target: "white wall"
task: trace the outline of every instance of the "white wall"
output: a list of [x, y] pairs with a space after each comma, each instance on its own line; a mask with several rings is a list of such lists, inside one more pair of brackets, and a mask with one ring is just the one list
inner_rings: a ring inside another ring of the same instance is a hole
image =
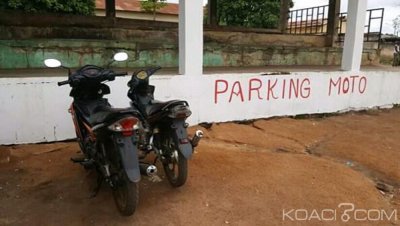
[[[193, 114], [188, 120], [192, 125], [201, 122], [220, 122], [288, 115], [315, 113], [325, 113], [382, 106], [400, 103], [400, 72], [369, 71], [356, 74], [345, 72], [311, 72], [293, 73], [289, 75], [277, 75], [261, 76], [257, 74], [229, 74], [194, 76], [153, 76], [151, 83], [156, 85], [156, 97], [161, 100], [178, 99], [185, 99], [189, 101]], [[67, 110], [72, 100], [69, 95], [69, 86], [57, 87], [56, 82], [66, 78], [50, 77], [52, 78], [0, 78], [0, 122], [2, 126], [0, 133], [0, 144], [30, 143], [63, 140], [75, 137], [71, 119]], [[129, 78], [117, 78], [117, 80], [109, 83], [112, 94], [108, 97], [113, 106], [122, 107], [128, 106], [129, 100], [126, 95], [128, 89], [126, 85]], [[251, 80], [252, 92], [249, 101], [249, 84]], [[339, 94], [338, 85], [338, 79], [341, 79], [341, 88]]]

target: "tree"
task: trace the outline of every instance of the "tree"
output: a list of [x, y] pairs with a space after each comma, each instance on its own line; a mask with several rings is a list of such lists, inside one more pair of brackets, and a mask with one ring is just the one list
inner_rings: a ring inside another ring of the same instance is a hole
[[[218, 0], [217, 10], [218, 14], [218, 20], [220, 25], [237, 26], [257, 28], [277, 28], [279, 24], [280, 16], [280, 12], [281, 0]], [[289, 8], [293, 7], [293, 3], [291, 0], [289, 3]]]
[[394, 31], [394, 35], [399, 36], [400, 28], [400, 15], [399, 15], [394, 19], [393, 20], [393, 25]]
[[46, 12], [59, 13], [63, 13], [83, 15], [94, 15], [95, 4], [94, 0], [0, 0], [0, 10], [19, 10], [27, 12], [40, 13]]
[[145, 11], [146, 12], [151, 12], [153, 15], [153, 20], [156, 20], [156, 14], [158, 10], [166, 6], [167, 5], [166, 0], [144, 0], [140, 2], [141, 6], [141, 9]]

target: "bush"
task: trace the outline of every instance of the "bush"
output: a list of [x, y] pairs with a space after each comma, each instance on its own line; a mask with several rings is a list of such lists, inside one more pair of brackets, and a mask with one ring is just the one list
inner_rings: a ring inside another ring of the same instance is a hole
[[94, 0], [0, 0], [0, 9], [15, 10], [19, 10], [27, 12], [38, 13], [48, 12], [55, 13], [62, 13], [82, 15], [94, 15], [95, 4]]
[[[218, 0], [217, 9], [218, 13], [219, 25], [237, 26], [255, 28], [278, 28], [280, 21], [280, 14], [281, 0]], [[291, 0], [289, 2], [289, 8], [293, 7], [293, 1]]]

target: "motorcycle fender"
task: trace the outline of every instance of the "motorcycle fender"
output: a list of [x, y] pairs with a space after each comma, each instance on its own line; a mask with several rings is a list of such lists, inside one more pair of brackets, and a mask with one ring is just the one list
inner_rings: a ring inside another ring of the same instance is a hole
[[139, 182], [141, 178], [139, 164], [138, 155], [138, 151], [136, 145], [134, 145], [134, 138], [132, 137], [128, 137], [120, 135], [115, 135], [114, 137], [114, 141], [119, 151], [123, 166], [126, 172], [128, 177], [131, 182]]
[[185, 125], [185, 121], [183, 120], [174, 120], [172, 126], [176, 133], [176, 141], [179, 146], [179, 149], [183, 155], [186, 159], [191, 159], [193, 151], [193, 148], [188, 138], [187, 130], [186, 129], [184, 125]]

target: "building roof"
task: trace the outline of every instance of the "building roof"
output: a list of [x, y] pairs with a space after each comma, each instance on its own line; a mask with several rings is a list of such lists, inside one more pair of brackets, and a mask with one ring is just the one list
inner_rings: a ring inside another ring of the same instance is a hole
[[[138, 0], [115, 0], [116, 6], [116, 10], [121, 11], [143, 12], [145, 12], [141, 9], [140, 5], [140, 1]], [[166, 3], [167, 5], [156, 12], [164, 14], [178, 15], [179, 13], [179, 6], [178, 4], [170, 3]], [[100, 9], [104, 10], [105, 8], [105, 0], [96, 0], [96, 9]]]

